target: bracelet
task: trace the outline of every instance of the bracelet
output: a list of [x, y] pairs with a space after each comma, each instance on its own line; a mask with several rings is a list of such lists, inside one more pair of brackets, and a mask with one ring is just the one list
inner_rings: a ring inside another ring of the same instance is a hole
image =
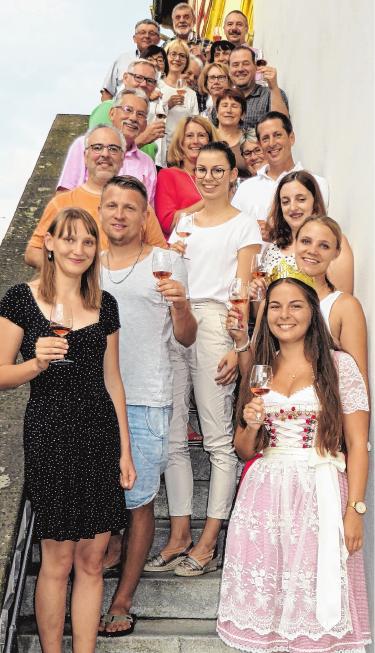
[[248, 337], [247, 342], [241, 347], [237, 347], [235, 343], [234, 346], [234, 350], [236, 353], [240, 353], [248, 351], [250, 348], [251, 344], [249, 336]]

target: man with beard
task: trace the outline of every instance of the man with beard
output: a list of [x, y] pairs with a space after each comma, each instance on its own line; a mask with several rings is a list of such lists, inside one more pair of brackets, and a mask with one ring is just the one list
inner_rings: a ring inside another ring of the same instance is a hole
[[[255, 61], [255, 55], [252, 49], [246, 45], [238, 45], [231, 51], [229, 62], [229, 72], [231, 80], [234, 86], [241, 90], [244, 94], [247, 102], [246, 114], [243, 120], [243, 127], [245, 131], [254, 128], [260, 119], [269, 111], [277, 111], [289, 116], [287, 95], [278, 86], [276, 69], [270, 66], [264, 66], [257, 69]], [[259, 85], [255, 81], [255, 76], [258, 69], [263, 75], [263, 79], [267, 83], [267, 87]]]
[[[108, 108], [109, 119], [113, 125], [123, 133], [126, 141], [126, 150], [120, 174], [130, 174], [136, 177], [146, 185], [151, 204], [153, 205], [156, 183], [156, 168], [151, 158], [137, 148], [136, 140], [138, 136], [146, 127], [149, 103], [147, 95], [141, 88], [128, 88], [119, 92]], [[79, 136], [70, 146], [58, 184], [57, 190], [69, 190], [85, 182], [87, 174], [84, 159], [84, 136]], [[143, 67], [145, 72], [152, 70], [152, 65]], [[141, 66], [137, 66], [135, 70], [141, 70]], [[131, 74], [127, 73], [131, 81]]]
[[241, 45], [245, 43], [247, 38], [248, 32], [248, 21], [246, 15], [242, 12], [238, 10], [233, 10], [225, 17], [224, 26], [224, 32], [227, 40], [235, 46]]
[[136, 49], [133, 55], [126, 52], [121, 54], [112, 65], [105, 78], [103, 83], [103, 87], [101, 91], [101, 97], [102, 101], [110, 99], [117, 93], [123, 81], [123, 74], [127, 71], [129, 64], [135, 57], [139, 57], [144, 50], [150, 45], [158, 45], [160, 38], [160, 27], [158, 23], [150, 19], [144, 19], [136, 23], [133, 40], [136, 45]]
[[173, 8], [171, 16], [172, 20], [172, 28], [175, 35], [166, 41], [165, 40], [164, 47], [176, 38], [180, 39], [186, 42], [191, 39], [194, 34], [195, 14], [193, 8], [188, 3], [182, 2], [179, 3]]
[[[67, 207], [74, 206], [84, 209], [89, 212], [99, 226], [101, 249], [106, 248], [107, 242], [99, 222], [99, 208], [101, 192], [108, 180], [117, 175], [122, 166], [127, 145], [123, 135], [115, 126], [100, 125], [88, 131], [84, 137], [84, 164], [87, 169], [87, 180], [81, 185], [67, 192], [59, 193], [47, 204], [41, 218], [30, 239], [25, 252], [25, 262], [32, 267], [40, 268], [42, 261], [42, 249], [44, 242], [44, 238], [52, 221], [60, 210]], [[148, 207], [144, 228], [144, 240], [151, 245], [165, 247], [166, 243], [158, 221], [152, 209]], [[143, 99], [140, 106], [144, 109], [146, 103]], [[133, 96], [127, 96], [129, 102]]]

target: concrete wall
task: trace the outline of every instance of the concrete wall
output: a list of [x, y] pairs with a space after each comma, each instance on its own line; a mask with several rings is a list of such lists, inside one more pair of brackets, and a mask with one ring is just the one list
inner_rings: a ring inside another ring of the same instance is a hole
[[[362, 302], [368, 321], [370, 340], [370, 373], [374, 379], [375, 361], [375, 301], [374, 290], [375, 266], [373, 253], [375, 244], [374, 229], [374, 0], [255, 0], [254, 26], [255, 30], [254, 46], [262, 47], [266, 60], [277, 68], [279, 83], [289, 97], [291, 115], [296, 135], [295, 160], [300, 159], [305, 167], [328, 178], [331, 190], [329, 214], [339, 222], [352, 245], [355, 257], [355, 293]], [[371, 434], [373, 450], [371, 462], [372, 471], [368, 492], [368, 514], [366, 518], [366, 565], [372, 617], [374, 609], [374, 426]], [[375, 406], [374, 381], [372, 405]]]

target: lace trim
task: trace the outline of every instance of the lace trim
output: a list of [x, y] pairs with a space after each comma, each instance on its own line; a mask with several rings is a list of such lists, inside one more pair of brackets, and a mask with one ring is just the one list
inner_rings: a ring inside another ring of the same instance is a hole
[[[223, 642], [229, 646], [238, 650], [245, 651], [248, 653], [286, 653], [286, 648], [287, 644], [280, 646], [273, 646], [271, 641], [267, 644], [273, 648], [261, 648], [248, 645], [248, 646], [233, 642], [237, 638], [233, 635], [228, 638], [224, 633], [220, 631], [220, 627], [217, 627], [217, 634]], [[303, 653], [366, 653], [365, 646], [371, 644], [373, 640], [369, 639], [364, 641], [364, 645], [359, 648], [350, 648], [334, 649], [333, 647], [321, 649], [318, 652], [316, 648], [310, 649], [304, 649]]]

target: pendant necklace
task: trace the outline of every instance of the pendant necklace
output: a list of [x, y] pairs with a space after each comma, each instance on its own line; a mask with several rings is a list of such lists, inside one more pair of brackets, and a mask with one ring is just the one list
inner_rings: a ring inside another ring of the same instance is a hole
[[121, 279], [117, 281], [116, 281], [111, 277], [111, 273], [109, 261], [109, 253], [107, 250], [107, 266], [108, 276], [110, 280], [113, 284], [118, 285], [125, 281], [131, 274], [133, 271], [139, 260], [144, 247], [144, 243], [142, 242], [140, 250], [136, 259], [134, 263], [129, 272], [127, 272], [125, 276]]

